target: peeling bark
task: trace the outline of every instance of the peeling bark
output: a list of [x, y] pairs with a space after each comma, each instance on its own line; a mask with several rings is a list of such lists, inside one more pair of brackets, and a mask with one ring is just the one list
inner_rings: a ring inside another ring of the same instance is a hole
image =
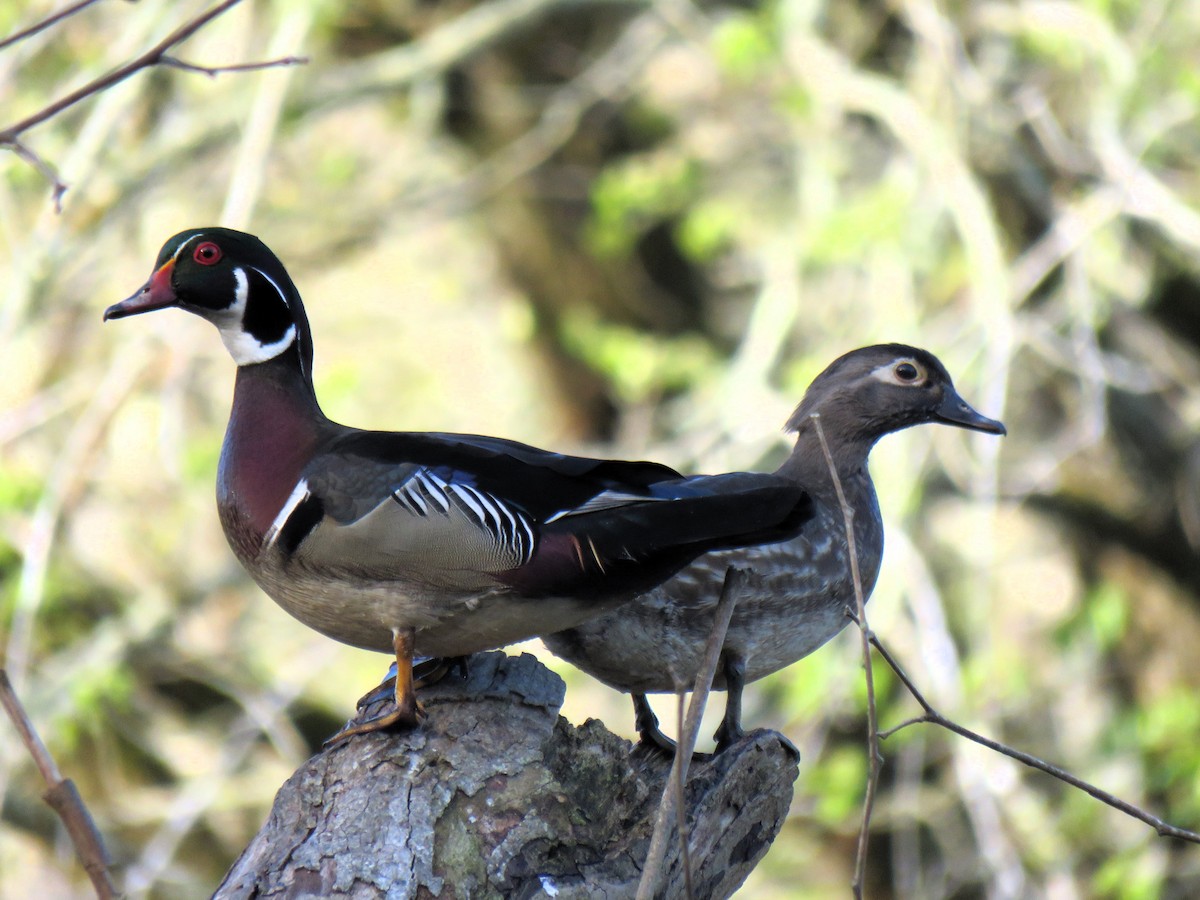
[[[564, 693], [564, 683], [529, 655], [511, 657], [495, 652], [471, 657], [467, 679], [451, 676], [421, 692], [430, 719], [419, 731], [362, 736], [312, 757], [282, 786], [266, 824], [231, 869], [214, 895], [219, 898], [295, 898], [632, 897], [636, 890], [670, 761], [635, 748], [592, 719], [577, 728], [557, 715]], [[695, 896], [728, 897], [743, 881], [777, 836], [790, 804], [798, 761], [788, 742], [771, 731], [752, 732], [722, 755], [693, 762], [686, 790]], [[684, 876], [674, 836], [657, 897], [684, 897]]]

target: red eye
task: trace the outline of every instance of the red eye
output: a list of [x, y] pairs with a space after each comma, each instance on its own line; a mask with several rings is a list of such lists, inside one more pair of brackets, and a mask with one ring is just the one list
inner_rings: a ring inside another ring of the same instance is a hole
[[213, 265], [220, 261], [223, 255], [219, 246], [213, 242], [203, 242], [197, 246], [193, 254], [194, 261], [203, 265]]

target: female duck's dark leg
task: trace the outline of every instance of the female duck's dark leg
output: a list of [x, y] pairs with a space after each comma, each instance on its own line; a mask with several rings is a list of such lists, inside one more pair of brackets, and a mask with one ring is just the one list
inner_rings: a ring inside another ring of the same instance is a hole
[[343, 729], [325, 742], [327, 748], [356, 735], [369, 733], [395, 727], [416, 727], [426, 716], [416, 699], [413, 672], [413, 650], [415, 642], [415, 633], [413, 628], [401, 628], [394, 633], [393, 643], [397, 664], [394, 693], [395, 705], [391, 711]]
[[722, 722], [715, 735], [716, 743], [716, 752], [719, 754], [745, 735], [741, 723], [742, 696], [745, 680], [746, 664], [744, 658], [727, 650], [722, 656], [722, 669], [724, 674], [727, 692], [725, 711]]
[[642, 693], [631, 693], [635, 711], [635, 722], [639, 737], [640, 744], [670, 756], [674, 756], [676, 744], [661, 731], [658, 720], [649, 703], [646, 694]]

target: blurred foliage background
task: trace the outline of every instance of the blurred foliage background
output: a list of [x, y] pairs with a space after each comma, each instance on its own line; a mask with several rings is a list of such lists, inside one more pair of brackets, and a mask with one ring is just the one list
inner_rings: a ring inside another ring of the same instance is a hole
[[[191, 38], [176, 55], [209, 66], [306, 53], [308, 66], [210, 77], [167, 67], [145, 71], [24, 135], [71, 187], [56, 215], [44, 176], [9, 152], [0, 158], [0, 226], [6, 288], [0, 314], [0, 644], [7, 669], [65, 774], [76, 779], [114, 855], [116, 875], [131, 898], [204, 897], [262, 822], [276, 788], [386, 670], [385, 658], [335, 645], [290, 620], [247, 581], [223, 543], [211, 493], [234, 369], [208, 325], [175, 312], [101, 327], [100, 311], [139, 287], [166, 236], [212, 222], [254, 231], [281, 255], [305, 296], [316, 336], [318, 393], [333, 418], [368, 427], [486, 432], [565, 450], [660, 460], [691, 471], [772, 466], [788, 449], [779, 428], [811, 378], [839, 353], [870, 342], [909, 341], [941, 355], [970, 403], [1009, 424], [1006, 440], [925, 427], [885, 439], [872, 458], [890, 541], [871, 623], [943, 713], [1051, 760], [1182, 827], [1200, 828], [1200, 232], [1200, 1], [752, 0], [246, 1]], [[1071, 789], [946, 733], [916, 726], [889, 739], [871, 854], [869, 892], [878, 897], [1180, 897], [1200, 895], [1200, 849], [1175, 842]], [[782, 729], [803, 751], [793, 817], [742, 894], [762, 898], [846, 895], [865, 779], [865, 701], [856, 634], [847, 633], [812, 657], [748, 689], [746, 724]], [[103, 4], [0, 53], [1, 114], [7, 125], [143, 51], [206, 5], [148, 0]], [[89, 891], [28, 759], [6, 723], [0, 746], [0, 895], [79, 897]], [[550, 660], [569, 682], [566, 715], [633, 734], [627, 700]], [[878, 667], [884, 727], [917, 712], [898, 685]], [[0, 7], [2, 34], [44, 17], [52, 4], [30, 0]]]

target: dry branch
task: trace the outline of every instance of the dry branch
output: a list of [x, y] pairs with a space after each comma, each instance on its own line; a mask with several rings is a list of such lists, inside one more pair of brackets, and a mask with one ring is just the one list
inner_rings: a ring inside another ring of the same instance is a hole
[[[206, 74], [212, 77], [224, 72], [232, 72], [301, 64], [307, 60], [290, 56], [275, 60], [213, 67], [188, 63], [168, 55], [169, 51], [241, 1], [225, 0], [220, 4], [186, 22], [157, 44], [129, 62], [94, 80], [15, 123], [0, 129], [0, 147], [8, 147], [36, 168], [53, 185], [53, 197], [56, 207], [61, 209], [61, 199], [67, 188], [49, 163], [22, 141], [21, 137], [25, 132], [59, 114], [74, 105], [115, 85], [141, 70], [160, 65]], [[40, 31], [64, 17], [60, 15], [52, 20], [47, 20], [11, 37], [5, 42], [6, 46]]]
[[1084, 792], [1110, 806], [1153, 827], [1160, 836], [1172, 837], [1200, 844], [1200, 833], [1195, 832], [1169, 824], [1160, 818], [1085, 781], [1065, 770], [1029, 754], [979, 734], [945, 717], [932, 706], [874, 634], [869, 634], [870, 642], [924, 711], [923, 715], [905, 721], [879, 734], [879, 739], [885, 739], [905, 728], [915, 724], [926, 723], [934, 724], [1049, 775]]
[[98, 2], [98, 0], [77, 0], [79, 1], [53, 13], [35, 23], [0, 40], [0, 51], [33, 36], [67, 18]]
[[[871, 818], [882, 762], [879, 747], [881, 741], [908, 726], [921, 723], [935, 724], [972, 741], [1050, 775], [1153, 827], [1160, 834], [1200, 844], [1200, 834], [1172, 825], [1136, 806], [1094, 786], [1066, 771], [1029, 754], [978, 734], [945, 717], [932, 706], [870, 629], [865, 616], [865, 598], [858, 570], [853, 524], [854, 511], [847, 503], [818, 415], [812, 415], [813, 421], [842, 511], [849, 552], [857, 610], [847, 609], [847, 616], [858, 625], [861, 638], [867, 698], [869, 769], [857, 849], [853, 890], [856, 897], [862, 898]], [[923, 715], [906, 721], [884, 732], [879, 731], [871, 658], [872, 645], [924, 711]]]
[[868, 731], [867, 738], [869, 766], [861, 824], [857, 843], [855, 867], [852, 888], [854, 895], [861, 900], [865, 878], [870, 824], [882, 766], [879, 744], [880, 740], [870, 648], [871, 633], [867, 622], [865, 609], [866, 599], [860, 575], [854, 526], [854, 510], [847, 502], [840, 478], [824, 433], [819, 414], [813, 414], [811, 418], [830, 474], [842, 514], [857, 612], [852, 617], [859, 627], [867, 700]]
[[749, 575], [749, 571], [729, 566], [726, 571], [723, 586], [714, 615], [714, 623], [694, 685], [686, 719], [678, 730], [678, 739], [669, 777], [662, 795], [644, 868], [637, 892], [637, 900], [649, 900], [657, 895], [671, 834], [671, 822], [675, 820], [687, 897], [695, 895], [691, 883], [687, 820], [684, 788], [707, 699], [720, 659], [725, 638], [738, 597]]
[[102, 900], [117, 897], [117, 892], [108, 868], [109, 862], [102, 838], [75, 785], [70, 779], [63, 779], [57, 766], [34, 727], [12, 686], [5, 670], [0, 669], [0, 702], [4, 707], [48, 787], [42, 796], [45, 801], [60, 817], [72, 841], [80, 861], [92, 882], [97, 896]]

